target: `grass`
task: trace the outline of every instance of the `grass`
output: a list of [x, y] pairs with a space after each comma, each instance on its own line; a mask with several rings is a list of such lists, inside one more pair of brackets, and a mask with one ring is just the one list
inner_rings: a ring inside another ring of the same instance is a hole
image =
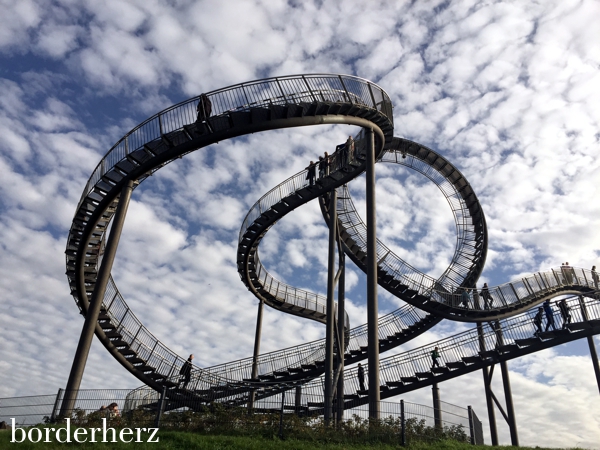
[[[327, 443], [293, 439], [281, 440], [276, 437], [211, 435], [181, 431], [162, 431], [158, 433], [158, 443], [124, 443], [120, 442], [114, 443], [78, 443], [74, 442], [68, 443], [53, 442], [49, 443], [31, 443], [26, 440], [22, 443], [11, 443], [12, 434], [10, 430], [2, 430], [0, 434], [0, 449], [62, 449], [66, 448], [97, 449], [162, 449], [177, 450], [182, 449], [241, 450], [307, 450], [320, 449], [343, 450], [363, 450], [376, 448], [380, 450], [404, 449], [417, 450], [464, 450], [489, 449], [489, 446], [473, 446], [452, 440], [446, 440], [429, 443], [425, 442], [414, 442], [405, 448], [396, 443], [396, 445], [376, 443], [371, 444], [357, 443]], [[551, 450], [541, 448], [519, 447], [518, 450]], [[517, 450], [517, 447], [507, 446], [496, 447], [503, 450]]]

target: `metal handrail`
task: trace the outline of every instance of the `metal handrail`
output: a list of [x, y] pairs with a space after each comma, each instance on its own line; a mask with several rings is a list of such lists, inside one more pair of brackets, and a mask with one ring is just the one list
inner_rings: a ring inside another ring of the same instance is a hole
[[[437, 341], [380, 360], [380, 379], [382, 385], [391, 382], [398, 382], [404, 377], [408, 378], [416, 377], [418, 373], [426, 373], [431, 370], [432, 362], [431, 353], [436, 346], [439, 352], [441, 365], [446, 367], [448, 363], [465, 363], [464, 358], [479, 357], [482, 351], [491, 350], [503, 351], [503, 347], [514, 345], [525, 345], [527, 339], [535, 339], [542, 343], [544, 338], [540, 337], [536, 327], [534, 318], [537, 312], [537, 307], [526, 312], [507, 319], [481, 324], [483, 335], [478, 334], [477, 327]], [[587, 297], [584, 301], [580, 296], [573, 296], [565, 298], [571, 317], [571, 324], [595, 321], [596, 326], [600, 325], [600, 299], [596, 292], [596, 298]], [[356, 367], [345, 370], [344, 374], [345, 392], [355, 392], [360, 388]], [[322, 395], [322, 379], [316, 379], [303, 386], [303, 391], [310, 395]], [[557, 326], [562, 325], [563, 319], [555, 320], [560, 317], [558, 308], [551, 305], [555, 317], [554, 321]], [[547, 317], [543, 315], [544, 323]], [[368, 372], [368, 367], [364, 366]]]
[[[391, 103], [387, 94], [382, 88], [365, 79], [348, 75], [312, 74], [268, 78], [222, 88], [204, 94], [210, 100], [212, 107], [211, 116], [216, 117], [234, 112], [248, 111], [252, 108], [304, 103], [321, 102], [354, 102], [381, 111], [393, 122]], [[77, 211], [85, 198], [102, 177], [129, 154], [144, 147], [148, 143], [161, 138], [171, 132], [182, 129], [184, 125], [194, 123], [196, 119], [196, 107], [200, 99], [200, 95], [174, 105], [152, 116], [134, 128], [119, 140], [102, 159], [89, 178], [78, 205]], [[352, 83], [345, 83], [355, 88], [349, 97], [348, 90], [344, 86], [343, 79]], [[370, 94], [374, 91], [381, 100], [377, 102]]]
[[[121, 172], [118, 164], [127, 163], [128, 155], [143, 150], [152, 154], [152, 144], [158, 141], [168, 141], [189, 134], [185, 127], [196, 122], [196, 104], [201, 100], [199, 96], [184, 101], [162, 111], [143, 122], [128, 133], [112, 147], [102, 159], [88, 180], [77, 208], [69, 235], [66, 254], [67, 274], [73, 295], [81, 311], [85, 308], [79, 303], [88, 299], [79, 297], [76, 282], [75, 252], [87, 251], [88, 255], [83, 265], [86, 276], [85, 284], [90, 287], [101, 258], [101, 248], [105, 230], [112, 217], [112, 211], [104, 210], [102, 218], [104, 228], [96, 228], [97, 232], [90, 241], [94, 248], [81, 249], [81, 232], [88, 217], [92, 214], [104, 197], [96, 191], [104, 192], [107, 186], [102, 177], [112, 171]], [[372, 108], [386, 116], [389, 123], [393, 123], [391, 102], [384, 90], [369, 81], [354, 76], [323, 74], [267, 78], [249, 83], [244, 83], [206, 93], [212, 104], [210, 121], [256, 108], [271, 108], [293, 104], [302, 106], [320, 102], [359, 104], [363, 108]], [[111, 279], [103, 303], [107, 313], [123, 339], [147, 365], [153, 367], [157, 373], [174, 380], [184, 360], [166, 347], [148, 331], [131, 311]], [[223, 384], [227, 379], [217, 378], [205, 371], [200, 371], [200, 384], [208, 388], [212, 384]]]

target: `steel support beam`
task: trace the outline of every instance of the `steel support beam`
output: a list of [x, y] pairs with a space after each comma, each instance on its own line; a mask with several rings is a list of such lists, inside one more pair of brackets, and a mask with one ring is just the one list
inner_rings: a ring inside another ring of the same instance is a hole
[[593, 336], [588, 336], [587, 338], [593, 365], [595, 373], [596, 381], [600, 393], [600, 367], [597, 352], [594, 341]]
[[[588, 345], [590, 350], [590, 355], [592, 359], [597, 385], [600, 393], [600, 369], [597, 352], [593, 338], [593, 336], [587, 336]], [[583, 317], [584, 321], [589, 321], [589, 317], [586, 306], [584, 298], [580, 294], [579, 298], [579, 302]]]
[[337, 316], [338, 330], [338, 347], [337, 362], [339, 374], [336, 391], [337, 405], [336, 420], [339, 424], [343, 421], [344, 411], [344, 364], [345, 342], [345, 254], [341, 246], [338, 232], [338, 244], [339, 266], [340, 274], [338, 284], [338, 312]]
[[505, 396], [507, 419], [507, 421], [509, 426], [511, 438], [511, 446], [519, 446], [518, 437], [517, 427], [512, 398], [512, 394], [508, 369], [506, 361], [503, 361], [500, 363]]
[[129, 180], [121, 189], [119, 200], [98, 273], [97, 278], [86, 314], [84, 323], [65, 391], [65, 395], [60, 414], [63, 417], [69, 417], [77, 399], [78, 392], [84, 372], [102, 304], [117, 250], [133, 188], [133, 181]]
[[436, 429], [441, 431], [443, 429], [442, 418], [442, 414], [440, 398], [438, 384], [433, 382], [432, 389], [433, 402], [434, 414], [434, 425]]
[[378, 324], [377, 272], [376, 233], [375, 153], [374, 130], [369, 127], [366, 131], [367, 143], [366, 181], [367, 245], [367, 316], [368, 338], [368, 376], [369, 418], [380, 419], [380, 393], [379, 370], [379, 347]]
[[327, 285], [327, 303], [326, 307], [327, 313], [326, 323], [325, 350], [325, 375], [324, 398], [324, 415], [325, 425], [329, 427], [333, 411], [333, 393], [334, 345], [335, 302], [335, 264], [337, 240], [337, 193], [335, 189], [330, 193], [329, 218], [328, 272]]
[[[483, 375], [487, 409], [490, 429], [490, 433], [493, 446], [499, 446], [498, 437], [494, 406], [492, 397], [491, 384], [491, 380], [488, 367], [484, 367], [482, 370]], [[477, 327], [480, 347], [480, 351], [485, 351], [486, 349], [483, 328], [482, 324], [478, 322]]]
[[[260, 345], [262, 330], [262, 322], [264, 306], [264, 300], [261, 298], [258, 305], [254, 347], [253, 356], [251, 378], [254, 382], [258, 380], [258, 359], [260, 352]], [[255, 399], [255, 391], [253, 388], [250, 392], [248, 404], [248, 409], [249, 413], [252, 412], [253, 406]]]

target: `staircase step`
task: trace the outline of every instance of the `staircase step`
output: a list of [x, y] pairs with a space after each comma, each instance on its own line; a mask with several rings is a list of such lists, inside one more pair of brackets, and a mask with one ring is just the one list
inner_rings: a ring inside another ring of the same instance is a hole
[[487, 350], [479, 353], [480, 357], [483, 358], [492, 358], [498, 356], [498, 351], [496, 350]]
[[455, 362], [450, 362], [446, 363], [446, 367], [450, 368], [451, 369], [458, 369], [466, 367], [466, 365], [464, 361], [453, 361]]
[[433, 378], [434, 374], [430, 371], [428, 372], [417, 372], [414, 374], [418, 377], [416, 378], [424, 379]]
[[473, 356], [463, 357], [462, 359], [465, 363], [469, 364], [473, 364], [479, 362], [483, 361], [482, 360], [481, 356], [477, 355], [478, 356]]
[[401, 381], [404, 383], [414, 383], [419, 381], [417, 377], [415, 376], [411, 376], [413, 377], [401, 377]]
[[431, 372], [434, 374], [442, 374], [447, 373], [451, 370], [447, 367], [435, 367], [431, 369]]
[[118, 332], [114, 330], [109, 330], [111, 331], [105, 331], [105, 333], [106, 337], [111, 338], [122, 338], [122, 335]]
[[133, 365], [136, 366], [136, 370], [137, 368], [137, 366], [145, 363], [146, 362], [142, 359], [137, 357], [130, 357], [132, 358], [127, 358], [128, 362], [129, 362]]
[[591, 328], [591, 324], [588, 322], [577, 322], [579, 323], [574, 323], [568, 324], [566, 328], [571, 331], [578, 331]]
[[278, 377], [290, 376], [290, 372], [288, 371], [274, 371], [273, 374]]
[[501, 353], [510, 352], [514, 350], [516, 350], [520, 347], [515, 343], [513, 344], [509, 344], [501, 346], [498, 347], [498, 351], [503, 352]]
[[520, 339], [516, 339], [515, 342], [517, 345], [522, 347], [532, 345], [541, 342], [541, 339], [537, 337], [531, 337], [533, 338]]
[[390, 381], [385, 383], [391, 387], [400, 387], [404, 385], [405, 384], [401, 381]]

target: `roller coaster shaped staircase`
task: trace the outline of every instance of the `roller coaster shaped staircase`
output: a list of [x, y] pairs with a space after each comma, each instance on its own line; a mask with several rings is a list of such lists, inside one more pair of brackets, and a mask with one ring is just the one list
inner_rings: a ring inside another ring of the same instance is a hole
[[[375, 149], [377, 162], [403, 165], [422, 174], [435, 183], [446, 198], [454, 216], [458, 235], [456, 249], [451, 264], [437, 280], [410, 266], [381, 242], [377, 242], [378, 284], [407, 304], [379, 319], [379, 348], [381, 353], [408, 342], [445, 319], [483, 324], [479, 333], [476, 329], [380, 361], [381, 398], [387, 398], [562, 343], [600, 333], [600, 307], [596, 274], [581, 268], [547, 270], [489, 289], [489, 295], [481, 295], [474, 286], [484, 267], [487, 248], [487, 229], [481, 205], [467, 180], [447, 159], [427, 147], [393, 135], [392, 105], [384, 89], [364, 79], [345, 75], [321, 74], [271, 78], [232, 86], [205, 94], [212, 106], [210, 117], [197, 117], [198, 96], [156, 114], [132, 130], [107, 153], [92, 174], [79, 201], [68, 237], [66, 252], [67, 279], [81, 314], [86, 315], [102, 259], [104, 240], [124, 185], [132, 180], [135, 187], [162, 166], [186, 154], [230, 138], [267, 130], [322, 124], [354, 124], [362, 129], [355, 137], [354, 153], [347, 156], [334, 151], [329, 169], [312, 185], [305, 170], [287, 179], [256, 202], [245, 217], [238, 239], [237, 266], [242, 281], [255, 296], [277, 310], [325, 323], [326, 319], [326, 298], [283, 283], [272, 276], [258, 258], [258, 246], [263, 236], [284, 215], [310, 201], [318, 198], [326, 223], [331, 223], [328, 208], [331, 192], [336, 189], [339, 237], [344, 253], [360, 268], [366, 271], [366, 227], [356, 210], [346, 184], [365, 171], [365, 129], [373, 129], [376, 143]], [[218, 401], [233, 405], [243, 404], [252, 390], [258, 400], [275, 395], [292, 386], [302, 386], [306, 411], [322, 412], [325, 344], [320, 340], [258, 356], [259, 379], [252, 379], [252, 357], [207, 368], [193, 367], [192, 378], [184, 389], [178, 387], [179, 371], [185, 361], [151, 334], [130, 309], [110, 277], [95, 332], [105, 347], [122, 365], [146, 385], [159, 392], [168, 387], [171, 399], [184, 394], [196, 404]], [[557, 296], [567, 296], [573, 319], [563, 329], [534, 334], [532, 307]], [[345, 317], [344, 365], [350, 365], [367, 359], [367, 325], [352, 328]], [[344, 371], [345, 409], [368, 403], [366, 392], [360, 391], [356, 368]], [[430, 369], [430, 350], [438, 346], [445, 365]]]

